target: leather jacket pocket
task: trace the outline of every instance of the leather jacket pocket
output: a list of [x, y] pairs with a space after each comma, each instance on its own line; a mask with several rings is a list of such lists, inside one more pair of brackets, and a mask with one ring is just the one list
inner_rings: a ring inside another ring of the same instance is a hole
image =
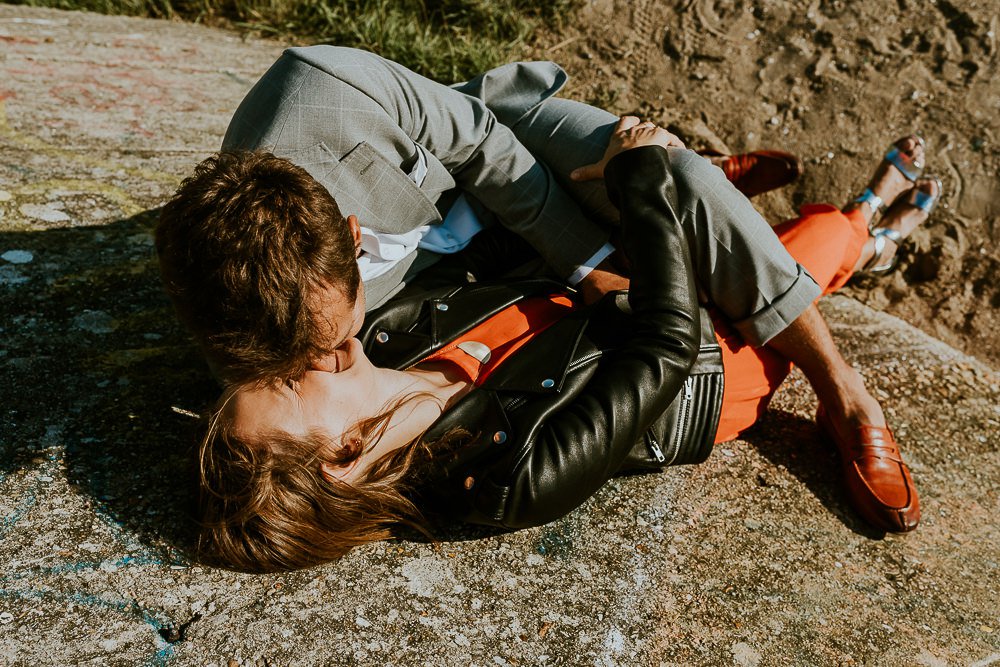
[[713, 449], [720, 416], [724, 385], [724, 376], [721, 364], [721, 350], [717, 344], [703, 344], [694, 368], [676, 397], [645, 434], [641, 441], [634, 445], [620, 471], [663, 468], [667, 466], [700, 463], [707, 459]]

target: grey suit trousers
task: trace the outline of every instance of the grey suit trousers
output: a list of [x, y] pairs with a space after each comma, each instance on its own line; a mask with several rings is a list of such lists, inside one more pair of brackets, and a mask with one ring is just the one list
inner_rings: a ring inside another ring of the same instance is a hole
[[[767, 223], [747, 199], [726, 178], [721, 170], [693, 151], [669, 148], [672, 175], [681, 205], [682, 224], [689, 227], [695, 270], [705, 300], [718, 308], [750, 344], [760, 346], [782, 331], [821, 295], [821, 289], [805, 269], [791, 257]], [[573, 197], [592, 220], [609, 225], [617, 225], [617, 211], [608, 199], [602, 181], [576, 182], [569, 180], [569, 173], [577, 167], [599, 161], [603, 154], [617, 117], [607, 112], [578, 102], [550, 97], [533, 109], [511, 128], [523, 145], [550, 168], [558, 181]]]

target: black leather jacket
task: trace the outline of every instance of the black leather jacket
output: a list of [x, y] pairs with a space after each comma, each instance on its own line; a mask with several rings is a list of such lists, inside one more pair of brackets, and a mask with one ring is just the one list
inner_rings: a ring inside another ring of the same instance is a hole
[[[421, 501], [448, 515], [469, 522], [513, 528], [541, 525], [573, 510], [616, 473], [703, 461], [712, 449], [723, 390], [721, 354], [706, 313], [698, 306], [688, 243], [678, 217], [667, 152], [655, 146], [626, 151], [609, 162], [605, 177], [610, 197], [621, 211], [623, 248], [632, 265], [630, 291], [611, 295], [593, 307], [577, 310], [532, 339], [476, 389], [465, 396], [436, 422], [428, 434], [430, 440], [457, 426], [471, 431], [474, 437], [452, 453], [435, 459], [436, 475], [421, 489]], [[550, 280], [534, 279], [501, 284], [463, 284], [396, 299], [368, 314], [360, 337], [372, 362], [380, 366], [405, 368], [506, 307], [527, 296], [560, 292], [564, 288]]]

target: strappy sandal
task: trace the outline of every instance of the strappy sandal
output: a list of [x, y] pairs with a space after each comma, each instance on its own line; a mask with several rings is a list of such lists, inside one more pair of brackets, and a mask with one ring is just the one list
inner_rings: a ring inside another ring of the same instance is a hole
[[[876, 275], [884, 275], [892, 272], [898, 266], [899, 248], [904, 237], [897, 229], [882, 227], [870, 230], [870, 234], [874, 241], [873, 256], [860, 270]], [[928, 218], [936, 206], [943, 193], [943, 185], [940, 179], [933, 177], [929, 177], [921, 181], [933, 181], [936, 185], [936, 194], [930, 194], [920, 189], [916, 186], [893, 203], [893, 207], [898, 206], [911, 206], [926, 213]], [[891, 258], [882, 264], [878, 264], [883, 254], [887, 241], [893, 242], [898, 248]]]
[[[896, 167], [907, 180], [914, 182], [923, 174], [924, 161], [915, 159], [900, 150], [898, 144], [911, 137], [916, 140], [921, 147], [925, 147], [925, 141], [918, 135], [909, 135], [894, 142], [887, 151], [883, 159]], [[885, 204], [884, 200], [867, 186], [862, 194], [853, 201], [858, 204], [865, 203], [869, 205], [874, 215], [884, 208]]]

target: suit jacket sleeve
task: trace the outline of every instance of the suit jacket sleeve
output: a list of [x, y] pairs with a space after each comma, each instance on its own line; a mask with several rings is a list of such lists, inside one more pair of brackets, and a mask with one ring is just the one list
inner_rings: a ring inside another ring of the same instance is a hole
[[689, 246], [675, 209], [676, 199], [669, 171], [669, 154], [658, 146], [629, 150], [612, 160], [605, 174], [609, 195], [621, 212], [624, 250], [632, 263], [632, 278], [629, 299], [633, 311], [634, 334], [604, 360], [573, 401], [544, 420], [530, 436], [512, 476], [503, 524], [513, 528], [539, 525], [558, 518], [581, 504], [619, 470], [629, 451], [679, 392], [697, 355], [699, 346], [699, 317]]
[[[269, 129], [282, 143], [303, 146], [322, 141], [338, 156], [351, 150], [359, 141], [367, 140], [385, 154], [394, 150], [405, 137], [422, 147], [448, 170], [455, 182], [496, 214], [502, 223], [532, 244], [557, 274], [566, 278], [605, 243], [609, 235], [586, 217], [567, 193], [558, 185], [551, 171], [534, 157], [480, 99], [422, 77], [400, 65], [370, 53], [338, 47], [320, 46], [289, 50], [283, 58], [294, 57], [312, 66], [321, 76], [309, 76], [297, 85], [289, 84], [272, 94], [282, 103], [282, 126]], [[401, 132], [405, 134], [394, 148], [391, 138]]]

